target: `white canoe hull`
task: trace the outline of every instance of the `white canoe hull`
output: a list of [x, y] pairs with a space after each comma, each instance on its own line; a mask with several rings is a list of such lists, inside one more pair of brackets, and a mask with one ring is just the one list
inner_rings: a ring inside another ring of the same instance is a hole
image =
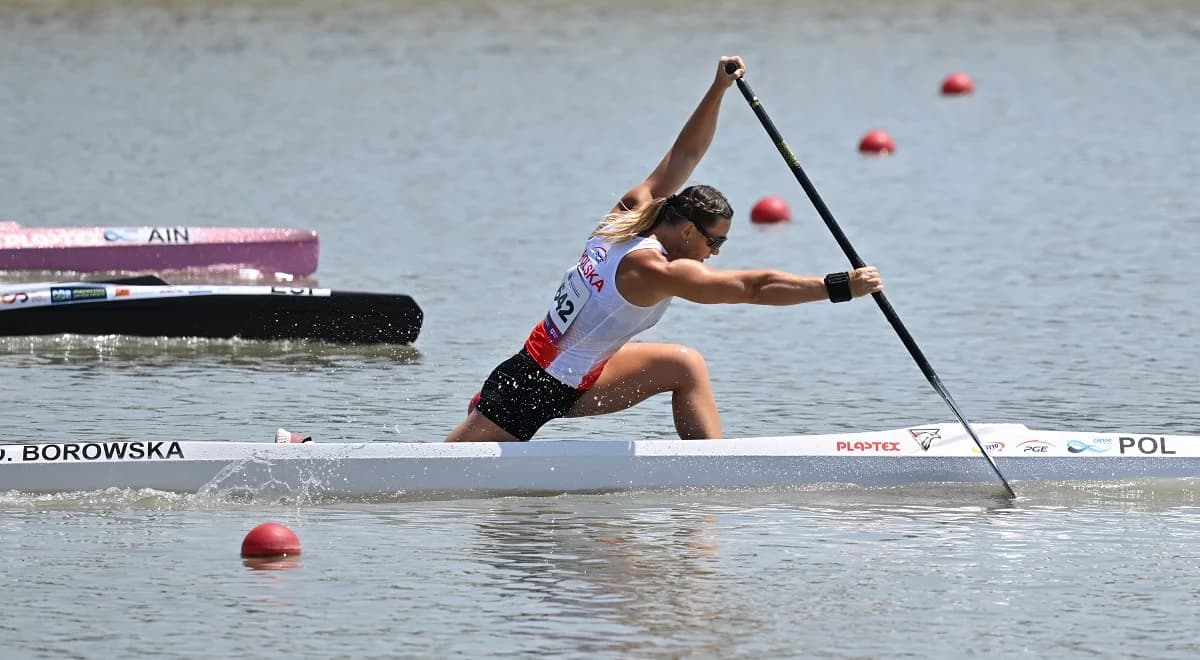
[[[230, 442], [160, 441], [0, 445], [0, 490], [45, 493], [104, 490], [110, 488], [259, 496], [352, 497], [388, 496], [421, 497], [703, 488], [780, 488], [848, 484], [873, 487], [928, 483], [996, 484], [996, 477], [969, 437], [955, 423], [879, 432], [701, 441], [577, 441], [514, 443], [333, 443], [281, 444]], [[979, 425], [977, 429], [1009, 481], [1096, 481], [1200, 478], [1200, 437], [1121, 433], [1104, 434], [1033, 431], [1021, 425]]]

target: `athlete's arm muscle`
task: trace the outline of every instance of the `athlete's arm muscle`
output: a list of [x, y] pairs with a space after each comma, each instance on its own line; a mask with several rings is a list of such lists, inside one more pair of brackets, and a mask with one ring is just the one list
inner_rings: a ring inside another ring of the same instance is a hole
[[[623, 259], [618, 272], [618, 286], [623, 296], [633, 304], [648, 306], [673, 296], [704, 304], [727, 303], [746, 303], [766, 305], [790, 305], [829, 299], [822, 276], [800, 275], [777, 270], [719, 270], [692, 259], [667, 260], [662, 254], [647, 250], [631, 253]], [[851, 271], [850, 283], [852, 295], [856, 297], [882, 290], [882, 281], [874, 266]]]
[[[716, 76], [711, 85], [687, 121], [669, 150], [644, 182], [627, 192], [613, 209], [612, 213], [620, 213], [640, 208], [654, 199], [670, 196], [683, 186], [705, 154], [711, 143], [717, 127], [720, 106], [724, 93], [745, 70], [740, 57], [721, 57]], [[728, 61], [735, 61], [739, 66], [733, 74], [725, 73], [724, 68]]]

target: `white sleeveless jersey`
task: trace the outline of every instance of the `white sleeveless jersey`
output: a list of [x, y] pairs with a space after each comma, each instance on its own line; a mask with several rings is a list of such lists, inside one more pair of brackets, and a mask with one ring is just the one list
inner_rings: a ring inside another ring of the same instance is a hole
[[653, 249], [666, 253], [661, 243], [655, 238], [640, 237], [615, 245], [602, 238], [590, 238], [578, 262], [567, 270], [545, 317], [533, 330], [524, 347], [541, 368], [559, 381], [581, 390], [589, 389], [599, 376], [607, 360], [632, 337], [657, 323], [670, 303], [670, 297], [650, 307], [636, 306], [627, 301], [616, 288], [616, 276], [619, 265], [624, 256], [636, 250]]

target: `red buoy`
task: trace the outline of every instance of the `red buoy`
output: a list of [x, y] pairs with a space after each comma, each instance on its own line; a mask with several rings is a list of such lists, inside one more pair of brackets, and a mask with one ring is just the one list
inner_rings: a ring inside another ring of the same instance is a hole
[[750, 215], [751, 222], [756, 223], [775, 223], [779, 222], [790, 221], [790, 210], [785, 201], [778, 197], [768, 196], [757, 201], [752, 208]]
[[941, 92], [944, 95], [958, 95], [969, 94], [974, 91], [974, 86], [972, 80], [967, 74], [959, 72], [955, 72], [946, 77], [942, 83]]
[[889, 134], [881, 130], [872, 130], [863, 136], [859, 144], [859, 152], [878, 154], [888, 154], [895, 151], [895, 143]]
[[289, 528], [277, 522], [266, 522], [255, 527], [244, 538], [241, 548], [241, 556], [246, 557], [267, 557], [297, 555], [301, 553], [301, 546], [297, 535]]
[[472, 413], [476, 408], [480, 400], [481, 396], [481, 392], [477, 391], [473, 396], [470, 401], [468, 408], [468, 414]]

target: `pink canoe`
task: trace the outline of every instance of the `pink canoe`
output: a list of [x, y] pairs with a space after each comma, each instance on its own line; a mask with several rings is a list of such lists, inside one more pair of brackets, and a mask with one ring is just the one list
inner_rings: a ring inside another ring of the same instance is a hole
[[27, 228], [12, 222], [0, 222], [0, 271], [73, 271], [77, 272], [167, 270], [225, 267], [253, 268], [264, 273], [286, 273], [297, 276], [306, 276], [316, 272], [318, 261], [318, 238], [315, 231], [298, 229], [164, 226], [160, 227], [79, 227]]

